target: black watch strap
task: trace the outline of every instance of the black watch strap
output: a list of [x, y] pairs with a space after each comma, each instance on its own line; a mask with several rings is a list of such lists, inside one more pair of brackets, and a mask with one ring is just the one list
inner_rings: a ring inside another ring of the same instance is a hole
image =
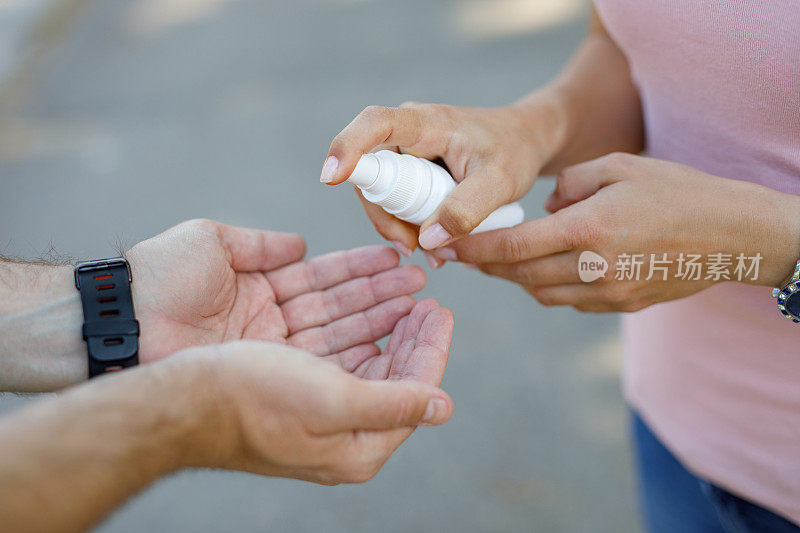
[[80, 291], [84, 315], [83, 338], [87, 342], [89, 374], [90, 378], [105, 373], [118, 370], [138, 364], [138, 347], [139, 325], [135, 318], [131, 290], [132, 279], [129, 266], [126, 260], [120, 257], [79, 263], [75, 269], [75, 278], [76, 288]]

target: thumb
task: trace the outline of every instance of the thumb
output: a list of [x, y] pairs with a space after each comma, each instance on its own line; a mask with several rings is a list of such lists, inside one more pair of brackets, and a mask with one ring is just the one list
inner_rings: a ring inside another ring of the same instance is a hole
[[385, 429], [421, 425], [441, 425], [452, 416], [453, 404], [449, 396], [439, 388], [419, 382], [401, 381], [382, 381], [364, 380], [359, 382], [359, 386], [354, 387], [349, 399], [349, 407], [346, 411], [346, 425], [351, 428], [370, 429]]
[[513, 200], [511, 180], [502, 179], [500, 170], [484, 167], [467, 175], [445, 199], [434, 214], [422, 224], [419, 239], [420, 246], [425, 249], [432, 250], [467, 235], [495, 210]]

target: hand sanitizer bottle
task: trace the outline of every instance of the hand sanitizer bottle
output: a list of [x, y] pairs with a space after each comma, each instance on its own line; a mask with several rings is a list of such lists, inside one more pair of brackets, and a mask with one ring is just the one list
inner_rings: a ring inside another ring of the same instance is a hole
[[[367, 153], [361, 157], [355, 169], [347, 181], [359, 187], [365, 199], [380, 206], [389, 213], [402, 220], [418, 225], [432, 215], [445, 198], [456, 186], [456, 182], [444, 168], [428, 160], [405, 154], [399, 154], [385, 149], [376, 153]], [[512, 203], [494, 210], [472, 233], [515, 226], [524, 220], [524, 209], [517, 203]]]

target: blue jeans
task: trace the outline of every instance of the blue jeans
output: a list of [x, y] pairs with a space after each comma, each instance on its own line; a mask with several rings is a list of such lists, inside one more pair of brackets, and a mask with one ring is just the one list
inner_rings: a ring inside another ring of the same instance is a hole
[[777, 515], [753, 503], [743, 499], [691, 474], [648, 428], [635, 411], [632, 415], [632, 430], [636, 459], [642, 516], [646, 531], [653, 533], [800, 533], [800, 527]]

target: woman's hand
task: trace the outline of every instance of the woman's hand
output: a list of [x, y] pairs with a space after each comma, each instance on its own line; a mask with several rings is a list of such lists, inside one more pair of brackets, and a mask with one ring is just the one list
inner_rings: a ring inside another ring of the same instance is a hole
[[386, 147], [427, 159], [443, 161], [452, 176], [459, 184], [433, 215], [418, 228], [389, 215], [381, 208], [363, 200], [365, 210], [380, 234], [394, 243], [401, 252], [408, 256], [418, 245], [425, 249], [432, 250], [468, 234], [495, 209], [518, 199], [527, 193], [544, 164], [556, 150], [563, 136], [559, 113], [551, 98], [528, 98], [525, 107], [483, 108], [466, 108], [443, 105], [407, 103], [397, 108], [372, 106], [365, 109], [333, 140], [321, 176], [321, 182], [333, 185], [343, 182], [350, 176], [362, 154], [377, 148]]
[[[680, 164], [626, 154], [613, 154], [567, 168], [558, 176], [557, 187], [544, 206], [554, 214], [510, 228], [468, 237], [436, 252], [440, 258], [476, 264], [484, 272], [517, 282], [544, 305], [569, 305], [584, 311], [635, 311], [655, 303], [687, 296], [725, 279], [703, 269], [698, 280], [687, 274], [690, 255], [700, 255], [704, 267], [719, 254], [727, 261], [729, 280], [737, 281], [736, 263], [740, 254], [745, 258], [745, 268], [754, 262], [746, 259], [762, 255], [756, 280], [752, 271], [740, 281], [774, 287], [789, 275], [800, 253], [800, 198], [750, 183], [716, 177]], [[589, 250], [599, 254], [610, 264], [605, 277], [589, 283], [581, 283], [578, 267], [580, 253]], [[637, 257], [642, 261], [638, 277], [633, 268]]]
[[257, 342], [240, 342], [193, 349], [168, 360], [163, 368], [191, 371], [194, 366], [205, 370], [189, 385], [196, 394], [198, 388], [209, 390], [194, 419], [197, 426], [186, 435], [192, 441], [184, 465], [243, 470], [265, 475], [297, 478], [327, 484], [346, 482], [363, 482], [373, 477], [399, 445], [420, 425], [437, 425], [448, 421], [453, 411], [452, 399], [439, 388], [446, 365], [453, 328], [453, 314], [432, 299], [420, 301], [396, 326], [385, 351], [344, 358], [336, 356], [318, 358], [292, 348]]
[[[408, 103], [396, 108], [372, 106], [365, 109], [333, 141], [319, 179], [324, 183], [339, 184], [349, 177], [363, 153], [379, 148], [393, 148], [401, 152], [433, 160], [441, 159], [459, 184], [435, 213], [418, 228], [390, 216], [377, 206], [364, 202], [365, 210], [381, 235], [393, 242], [400, 252], [409, 256], [418, 243], [426, 250], [433, 250], [465, 236], [494, 210], [525, 195], [539, 174], [556, 173], [566, 166], [617, 151], [636, 153], [643, 147], [643, 124], [639, 97], [625, 56], [605, 29], [594, 9], [589, 35], [559, 76], [546, 86], [526, 96], [511, 106], [491, 109]], [[428, 259], [434, 267], [443, 263], [428, 252]]]

